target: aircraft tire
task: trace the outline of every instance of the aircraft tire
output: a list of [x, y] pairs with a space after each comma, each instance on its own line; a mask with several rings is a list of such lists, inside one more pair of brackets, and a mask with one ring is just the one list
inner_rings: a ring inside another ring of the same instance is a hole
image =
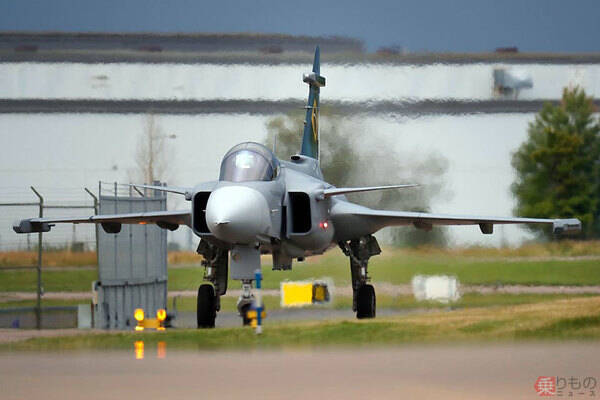
[[376, 314], [376, 298], [375, 291], [373, 286], [369, 284], [365, 284], [358, 289], [357, 300], [357, 313], [356, 315], [358, 319], [362, 319], [375, 318]]
[[251, 309], [251, 304], [246, 304], [241, 307], [241, 312], [243, 324], [243, 326], [247, 326], [250, 325], [251, 321], [247, 316], [247, 312]]
[[[251, 304], [246, 304], [242, 306], [240, 311], [242, 318], [243, 326], [249, 326], [251, 323], [251, 319], [247, 317], [247, 312], [252, 309], [252, 304], [250, 303]], [[265, 308], [263, 303], [263, 311], [265, 311]]]
[[216, 310], [216, 299], [214, 287], [209, 284], [203, 284], [198, 288], [197, 305], [197, 324], [198, 328], [215, 328]]

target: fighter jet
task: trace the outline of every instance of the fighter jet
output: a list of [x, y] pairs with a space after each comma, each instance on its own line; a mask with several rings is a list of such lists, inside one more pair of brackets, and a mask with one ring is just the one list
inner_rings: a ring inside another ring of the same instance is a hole
[[200, 239], [197, 251], [203, 258], [205, 283], [199, 287], [197, 298], [197, 326], [203, 328], [214, 327], [221, 296], [227, 292], [228, 275], [242, 283], [242, 294], [237, 302], [240, 315], [244, 318], [253, 300], [252, 285], [256, 271], [261, 268], [261, 254], [272, 254], [273, 270], [290, 270], [294, 260], [301, 261], [310, 256], [321, 254], [337, 245], [349, 259], [353, 296], [353, 308], [357, 318], [374, 318], [376, 314], [376, 296], [368, 274], [368, 262], [371, 257], [380, 254], [381, 250], [374, 233], [387, 226], [410, 225], [417, 229], [431, 230], [434, 225], [478, 225], [483, 234], [492, 234], [494, 224], [552, 224], [555, 233], [577, 232], [582, 228], [578, 219], [544, 219], [437, 214], [416, 212], [375, 210], [348, 201], [345, 195], [349, 193], [396, 189], [410, 190], [416, 184], [337, 188], [325, 181], [319, 162], [319, 97], [321, 88], [325, 86], [326, 80], [320, 73], [320, 55], [318, 46], [315, 52], [312, 72], [303, 75], [303, 81], [309, 85], [309, 92], [301, 148], [299, 153], [291, 156], [289, 160], [279, 160], [272, 151], [261, 144], [249, 142], [239, 144], [230, 149], [223, 157], [218, 180], [198, 184], [192, 187], [168, 187], [148, 185], [132, 185], [138, 187], [180, 194], [190, 202], [190, 209], [179, 211], [165, 211], [69, 218], [32, 218], [19, 221], [12, 227], [17, 233], [48, 232], [56, 223], [99, 223], [107, 233], [119, 233], [123, 224], [154, 224], [164, 229], [175, 230], [181, 225], [188, 225]]

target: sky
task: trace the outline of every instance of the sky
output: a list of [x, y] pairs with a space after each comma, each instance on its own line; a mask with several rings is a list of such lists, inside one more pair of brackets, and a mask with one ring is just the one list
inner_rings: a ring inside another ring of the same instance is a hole
[[325, 36], [348, 36], [363, 40], [368, 51], [375, 51], [378, 47], [396, 45], [413, 52], [433, 51], [466, 52], [492, 51], [498, 47], [516, 46], [522, 51], [549, 52], [600, 52], [600, 25], [597, 20], [600, 13], [600, 0], [561, 1], [553, 0], [505, 0], [501, 1], [479, 0], [436, 1], [428, 0], [315, 1], [311, 2], [275, 0], [242, 1], [158, 0], [105, 0], [99, 1], [77, 0], [3, 0], [0, 5], [0, 30], [21, 31], [167, 32], [243, 32]]

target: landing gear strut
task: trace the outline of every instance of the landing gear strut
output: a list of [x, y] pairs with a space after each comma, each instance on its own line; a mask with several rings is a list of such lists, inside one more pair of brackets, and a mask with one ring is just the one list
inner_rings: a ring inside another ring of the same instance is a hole
[[361, 319], [366, 318], [374, 318], [376, 315], [376, 300], [375, 291], [372, 285], [368, 284], [370, 278], [368, 275], [368, 261], [370, 257], [380, 254], [381, 250], [375, 237], [371, 235], [367, 235], [360, 238], [348, 241], [339, 242], [339, 246], [345, 255], [349, 257], [350, 263], [353, 293], [353, 309], [356, 313], [357, 318]]
[[208, 242], [201, 240], [198, 247], [197, 253], [205, 257], [201, 264], [205, 267], [204, 280], [210, 282], [202, 284], [198, 289], [197, 306], [197, 324], [198, 328], [214, 328], [215, 324], [216, 314], [220, 309], [220, 296], [224, 295], [227, 289], [228, 269], [228, 250], [220, 248]]

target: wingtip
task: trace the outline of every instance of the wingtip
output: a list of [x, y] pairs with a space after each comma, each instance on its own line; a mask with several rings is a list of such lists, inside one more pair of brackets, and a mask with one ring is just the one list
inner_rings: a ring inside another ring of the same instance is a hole
[[567, 234], [575, 234], [580, 232], [582, 228], [581, 220], [574, 218], [569, 219], [560, 219], [554, 220], [553, 225], [553, 230], [554, 234], [558, 235]]
[[33, 222], [32, 219], [25, 219], [19, 220], [14, 222], [12, 227], [14, 232], [19, 234], [49, 232], [53, 225], [43, 222]]

